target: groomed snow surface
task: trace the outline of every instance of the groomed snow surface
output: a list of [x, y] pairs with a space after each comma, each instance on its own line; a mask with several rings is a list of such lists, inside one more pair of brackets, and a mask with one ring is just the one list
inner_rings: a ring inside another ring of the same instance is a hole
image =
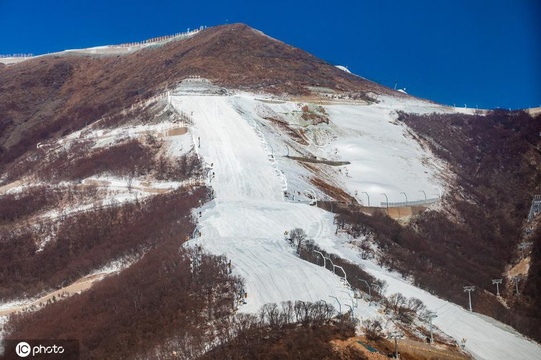
[[[342, 311], [347, 312], [353, 293], [343, 285], [338, 276], [321, 267], [299, 259], [284, 238], [284, 231], [299, 227], [326, 250], [363, 265], [374, 276], [388, 283], [387, 294], [400, 292], [406, 296], [420, 298], [430, 310], [438, 312], [434, 324], [459, 342], [467, 338], [465, 349], [477, 359], [541, 359], [541, 347], [505, 326], [436, 297], [413, 286], [396, 274], [390, 273], [370, 261], [362, 260], [346, 241], [335, 235], [332, 214], [300, 202], [286, 201], [283, 196], [284, 187], [289, 183], [302, 184], [301, 180], [291, 178], [303, 173], [290, 162], [278, 161], [278, 165], [270, 159], [268, 140], [272, 141], [275, 154], [280, 146], [278, 138], [266, 139], [250, 115], [257, 103], [255, 96], [243, 95], [230, 96], [186, 94], [171, 97], [171, 102], [178, 110], [193, 113], [194, 124], [191, 130], [197, 150], [211, 168], [209, 178], [216, 198], [199, 209], [202, 213], [198, 226], [201, 236], [190, 241], [188, 245], [201, 244], [208, 251], [217, 254], [225, 254], [232, 262], [234, 272], [246, 280], [247, 304], [240, 307], [242, 312], [256, 312], [264, 303], [301, 300], [314, 302], [322, 300], [339, 307], [333, 297], [337, 297], [342, 305]], [[389, 169], [412, 165], [412, 170], [404, 169], [405, 178], [388, 176], [383, 169], [378, 170], [378, 160], [371, 163], [354, 151], [347, 153], [347, 147], [356, 146], [353, 135], [329, 144], [329, 148], [338, 147], [344, 161], [354, 156], [360, 165], [368, 166], [366, 182], [374, 182], [378, 192], [382, 189], [392, 189], [398, 182], [417, 190], [420, 184], [436, 189], [440, 184], [433, 178], [438, 171], [436, 163], [432, 168], [430, 154], [421, 154], [425, 164], [409, 158], [419, 159], [419, 152], [407, 152], [416, 147], [390, 119], [390, 109], [402, 108], [428, 111], [426, 107], [414, 102], [397, 104], [395, 100], [389, 99], [377, 105], [343, 105], [326, 107], [335, 126], [342, 127], [346, 134], [352, 126], [372, 132], [366, 139], [366, 150], [378, 155], [373, 132], [380, 132], [380, 138], [387, 144], [386, 155], [379, 159], [379, 166]], [[362, 319], [380, 317], [375, 308], [360, 300], [355, 314]], [[286, 174], [287, 183], [276, 169], [276, 165]], [[343, 123], [352, 118], [357, 118], [355, 125]], [[351, 167], [350, 174], [358, 170], [361, 176], [363, 171]], [[294, 103], [275, 106], [294, 107]], [[379, 170], [383, 177], [376, 182]]]

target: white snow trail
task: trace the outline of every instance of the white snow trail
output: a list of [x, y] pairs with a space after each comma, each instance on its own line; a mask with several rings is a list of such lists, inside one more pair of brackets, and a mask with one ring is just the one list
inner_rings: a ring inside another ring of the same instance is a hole
[[256, 131], [242, 116], [233, 109], [227, 97], [213, 96], [182, 96], [172, 98], [173, 104], [193, 114], [195, 138], [201, 141], [199, 152], [208, 164], [213, 164], [214, 178], [210, 181], [215, 193], [215, 200], [202, 207], [202, 216], [198, 226], [202, 236], [195, 241], [212, 253], [224, 254], [231, 259], [234, 271], [245, 279], [248, 294], [247, 305], [242, 307], [241, 311], [254, 312], [266, 303], [292, 300], [317, 301], [321, 300], [332, 301], [329, 296], [347, 299], [346, 288], [339, 282], [339, 277], [320, 267], [300, 259], [294, 254], [294, 250], [284, 239], [284, 231], [299, 227], [305, 229], [310, 235], [323, 232], [328, 233], [332, 231], [332, 217], [316, 208], [301, 204], [285, 202], [283, 198], [282, 179], [278, 176]]

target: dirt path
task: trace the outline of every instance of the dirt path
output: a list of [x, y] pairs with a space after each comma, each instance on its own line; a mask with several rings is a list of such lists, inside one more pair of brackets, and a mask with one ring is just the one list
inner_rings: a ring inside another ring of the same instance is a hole
[[46, 305], [48, 301], [53, 301], [53, 296], [56, 300], [60, 300], [89, 289], [94, 283], [101, 280], [112, 273], [100, 273], [98, 274], [89, 275], [82, 278], [68, 286], [58, 290], [53, 291], [34, 301], [12, 308], [0, 310], [0, 316], [3, 316], [22, 311], [39, 309]]
[[0, 195], [4, 194], [5, 193], [9, 190], [23, 184], [23, 182], [22, 180], [18, 180], [16, 181], [0, 187]]
[[[432, 345], [407, 339], [401, 339], [398, 343], [398, 348], [400, 353], [413, 355], [423, 359], [454, 360], [471, 360], [471, 357], [445, 348], [437, 347], [440, 345]], [[376, 350], [370, 346], [368, 348], [362, 344], [367, 344], [367, 340], [362, 337], [353, 337], [345, 340], [332, 340], [335, 346], [344, 348], [350, 346], [363, 352], [368, 359], [373, 360], [387, 359], [386, 355], [379, 352], [372, 352]], [[370, 347], [373, 351], [369, 351]]]
[[359, 342], [367, 343], [365, 339], [358, 337], [352, 337], [345, 340], [333, 340], [332, 342], [336, 347], [346, 349], [344, 348], [350, 347], [355, 349], [363, 353], [367, 359], [372, 360], [385, 360], [389, 358], [385, 355], [378, 352], [373, 352], [369, 350]]
[[428, 359], [451, 360], [467, 360], [472, 358], [469, 356], [443, 348], [439, 348], [438, 345], [430, 345], [426, 343], [419, 342], [407, 339], [401, 339], [398, 343], [399, 352], [405, 353], [409, 353], [418, 355], [422, 355]]

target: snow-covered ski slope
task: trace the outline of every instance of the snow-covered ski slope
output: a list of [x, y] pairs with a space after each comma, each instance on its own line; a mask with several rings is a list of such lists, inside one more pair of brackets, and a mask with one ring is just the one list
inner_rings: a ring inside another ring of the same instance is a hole
[[[246, 280], [247, 303], [239, 309], [245, 312], [256, 312], [264, 303], [292, 300], [317, 301], [321, 300], [338, 305], [332, 297], [337, 297], [342, 305], [342, 311], [347, 312], [352, 292], [343, 285], [338, 276], [323, 268], [299, 259], [284, 238], [284, 231], [299, 227], [325, 249], [363, 265], [371, 274], [389, 283], [387, 294], [398, 292], [421, 299], [429, 309], [437, 312], [436, 326], [459, 341], [466, 337], [466, 349], [477, 359], [541, 359], [541, 347], [498, 322], [470, 312], [459, 306], [449, 303], [413, 286], [397, 274], [389, 273], [372, 262], [360, 259], [347, 240], [336, 236], [332, 214], [302, 202], [286, 201], [283, 195], [284, 188], [308, 186], [306, 170], [288, 160], [270, 157], [271, 153], [284, 153], [285, 147], [279, 136], [271, 134], [269, 129], [262, 129], [256, 114], [258, 102], [250, 95], [232, 96], [187, 93], [171, 96], [171, 102], [178, 110], [191, 113], [194, 123], [191, 130], [196, 148], [207, 164], [212, 164], [209, 177], [216, 198], [199, 209], [202, 213], [198, 226], [201, 235], [189, 244], [202, 244], [207, 251], [225, 255], [232, 260], [234, 272]], [[408, 162], [413, 166], [418, 166], [403, 149], [417, 149], [412, 140], [405, 138], [402, 131], [392, 130], [398, 126], [389, 121], [390, 109], [399, 105], [406, 109], [414, 108], [429, 111], [416, 103], [404, 104], [389, 104], [384, 102], [377, 105], [332, 105], [326, 107], [334, 125], [350, 136], [348, 144], [355, 146], [347, 126], [353, 112], [368, 121], [365, 128], [383, 132], [379, 136], [388, 146], [388, 152], [399, 151], [399, 156], [388, 156], [373, 164], [372, 179], [376, 179], [378, 168], [382, 179], [377, 186], [388, 190], [400, 182], [417, 190], [422, 182], [435, 187], [442, 184], [434, 178], [438, 172], [437, 163], [431, 164], [430, 153], [410, 153], [412, 158], [426, 164], [424, 170], [415, 170], [405, 179], [385, 173]], [[362, 319], [380, 316], [373, 307], [360, 300], [355, 314]], [[341, 139], [330, 136], [328, 145], [310, 145], [323, 155], [340, 145]], [[346, 177], [335, 180], [351, 191], [356, 184]], [[293, 107], [297, 105], [286, 102], [275, 105], [274, 109]], [[374, 126], [381, 112], [380, 127]], [[352, 160], [350, 172], [357, 171]], [[389, 134], [396, 134], [397, 138], [389, 140]], [[348, 154], [343, 154], [343, 160], [347, 160]], [[393, 149], [392, 141], [399, 146]]]
[[196, 142], [201, 141], [199, 152], [208, 164], [213, 164], [212, 172], [216, 173], [211, 182], [217, 199], [204, 206], [198, 228], [202, 235], [198, 240], [208, 251], [227, 255], [232, 261], [235, 271], [245, 279], [249, 302], [242, 310], [256, 312], [264, 303], [296, 300], [317, 301], [321, 299], [330, 300], [329, 296], [345, 296], [341, 291], [346, 289], [332, 273], [298, 258], [284, 240], [284, 231], [300, 226], [314, 235], [321, 235], [332, 232], [332, 217], [317, 209], [299, 204], [285, 202], [283, 198], [282, 183], [261, 143], [261, 139], [254, 130], [232, 107], [227, 96], [183, 96], [173, 98], [173, 104], [193, 113], [194, 123], [193, 133]]

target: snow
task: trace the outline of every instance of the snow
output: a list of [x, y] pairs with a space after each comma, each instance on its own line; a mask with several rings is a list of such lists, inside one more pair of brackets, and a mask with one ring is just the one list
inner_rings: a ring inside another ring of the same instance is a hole
[[101, 268], [95, 270], [88, 275], [108, 274], [120, 272], [122, 270], [129, 267], [134, 263], [139, 260], [139, 256], [125, 256], [125, 257], [114, 260], [110, 262], [106, 265]]
[[[190, 92], [171, 96], [172, 103], [178, 110], [193, 112], [193, 142], [200, 138], [201, 146], [195, 148], [208, 164], [213, 164], [209, 181], [215, 192], [215, 199], [199, 209], [202, 213], [198, 226], [201, 236], [189, 241], [188, 245], [202, 244], [206, 250], [216, 254], [224, 254], [232, 260], [234, 273], [246, 280], [247, 304], [241, 306], [240, 311], [255, 312], [265, 303], [292, 300], [317, 301], [322, 300], [338, 305], [332, 297], [337, 297], [342, 305], [342, 310], [347, 312], [353, 293], [342, 284], [339, 277], [326, 269], [299, 259], [284, 238], [284, 231], [300, 227], [323, 248], [364, 266], [368, 272], [388, 283], [388, 293], [400, 292], [406, 296], [420, 298], [429, 309], [438, 312], [434, 324], [459, 342], [466, 337], [466, 349], [477, 359], [541, 359], [541, 347], [498, 322], [469, 312], [461, 307], [438, 298], [412, 285], [397, 274], [389, 272], [370, 261], [360, 259], [356, 251], [346, 240], [335, 235], [332, 214], [303, 203], [286, 201], [283, 196], [284, 186], [302, 186], [310, 183], [303, 177], [307, 175], [296, 162], [276, 156], [275, 162], [269, 155], [285, 151], [284, 140], [272, 135], [254, 109], [259, 102], [249, 95], [234, 96], [198, 95]], [[386, 98], [376, 105], [330, 105], [325, 107], [335, 128], [330, 129], [341, 137], [329, 136], [329, 144], [309, 145], [310, 150], [325, 152], [337, 147], [339, 156], [352, 162], [348, 169], [351, 178], [339, 179], [349, 191], [367, 189], [375, 194], [387, 190], [390, 196], [400, 200], [399, 191], [408, 191], [412, 198], [420, 198], [420, 188], [436, 190], [443, 184], [437, 180], [439, 164], [405, 135], [404, 126], [394, 124], [392, 110], [402, 109], [422, 113], [435, 111], [452, 112], [452, 109], [421, 101]], [[370, 307], [362, 300], [354, 313], [362, 319], [381, 317], [374, 307]], [[292, 121], [291, 111], [298, 105], [289, 102], [281, 104], [266, 104], [274, 111]]]
[[21, 62], [32, 58], [32, 56], [26, 56], [22, 57], [0, 57], [0, 63], [2, 63], [6, 65], [10, 65], [19, 63]]
[[119, 127], [112, 129], [94, 129], [87, 127], [81, 130], [75, 132], [59, 140], [57, 143], [62, 145], [66, 145], [76, 141], [87, 140], [91, 140], [95, 141], [94, 148], [103, 148], [126, 139], [141, 138], [147, 135], [151, 135], [168, 140], [171, 136], [168, 135], [169, 132], [187, 126], [183, 123], [161, 122], [156, 124], [147, 124], [143, 125]]
[[0, 63], [3, 63], [7, 65], [14, 64], [33, 58], [45, 56], [61, 56], [75, 53], [78, 54], [106, 55], [119, 55], [128, 54], [144, 48], [151, 47], [164, 44], [171, 41], [190, 38], [197, 34], [203, 27], [198, 28], [200, 29], [188, 30], [185, 32], [172, 35], [164, 36], [151, 39], [144, 41], [118, 45], [104, 45], [86, 48], [76, 49], [67, 49], [63, 51], [33, 56], [20, 56], [14, 57], [8, 56], [0, 57]]
[[198, 227], [202, 235], [193, 242], [203, 244], [205, 249], [213, 253], [224, 254], [231, 259], [235, 272], [245, 278], [248, 295], [248, 304], [241, 310], [255, 312], [265, 303], [292, 300], [317, 301], [321, 299], [330, 300], [329, 296], [345, 297], [341, 291], [346, 289], [334, 274], [316, 265], [308, 263], [295, 256], [293, 250], [284, 239], [284, 231], [301, 226], [312, 236], [332, 231], [332, 217], [316, 208], [284, 201], [281, 180], [270, 161], [259, 137], [252, 127], [232, 108], [227, 97], [213, 96], [183, 96], [173, 98], [173, 104], [185, 110], [192, 111], [195, 124], [193, 130], [195, 136], [201, 138], [201, 146], [198, 150], [208, 164], [214, 164], [212, 171], [216, 174], [211, 183], [217, 198], [201, 208], [202, 216]]
[[6, 310], [14, 308], [16, 308], [25, 304], [26, 304], [27, 300], [16, 300], [12, 301], [3, 303], [0, 303], [0, 311], [2, 310]]
[[341, 70], [351, 74], [351, 71], [346, 67], [341, 65], [337, 65], [336, 67]]
[[278, 134], [275, 128], [270, 127], [267, 118], [277, 118], [287, 123], [294, 129], [302, 129], [310, 144], [301, 151], [309, 151], [318, 158], [339, 161], [348, 161], [352, 164], [326, 169], [332, 181], [367, 206], [367, 199], [363, 192], [367, 192], [371, 200], [370, 206], [380, 206], [386, 200], [381, 193], [386, 193], [389, 202], [405, 202], [404, 192], [408, 197], [408, 201], [421, 201], [427, 198], [438, 198], [445, 185], [441, 180], [445, 168], [431, 152], [422, 148], [408, 133], [408, 128], [403, 124], [396, 121], [397, 116], [396, 111], [400, 109], [411, 112], [420, 112], [447, 111], [446, 109], [424, 101], [411, 101], [406, 103], [390, 98], [382, 98], [379, 104], [365, 105], [357, 103], [341, 103], [322, 105], [330, 120], [329, 124], [310, 125], [300, 117], [301, 108], [305, 104], [292, 102], [266, 102], [254, 101], [253, 97], [240, 95], [230, 98], [231, 105], [249, 122], [258, 124], [257, 129], [265, 139], [264, 144], [276, 157], [279, 169], [285, 172], [290, 191], [304, 191], [313, 185], [307, 180], [311, 175], [305, 168], [281, 156], [287, 154], [304, 156], [295, 146], [287, 148], [283, 140], [284, 134]]
[[389, 202], [398, 202], [406, 200], [402, 192], [406, 193], [410, 201], [425, 199], [421, 189], [430, 197], [444, 186], [436, 180], [438, 169], [435, 158], [429, 153], [421, 148], [419, 144], [406, 136], [406, 128], [395, 121], [386, 108], [378, 104], [371, 106], [339, 105], [333, 106], [327, 106], [327, 110], [334, 124], [343, 130], [341, 136], [331, 144], [341, 159], [350, 161], [351, 165], [344, 166], [348, 174], [343, 180], [350, 193], [368, 192], [372, 200], [371, 206], [378, 206], [380, 201], [386, 201], [382, 194], [387, 194]]

